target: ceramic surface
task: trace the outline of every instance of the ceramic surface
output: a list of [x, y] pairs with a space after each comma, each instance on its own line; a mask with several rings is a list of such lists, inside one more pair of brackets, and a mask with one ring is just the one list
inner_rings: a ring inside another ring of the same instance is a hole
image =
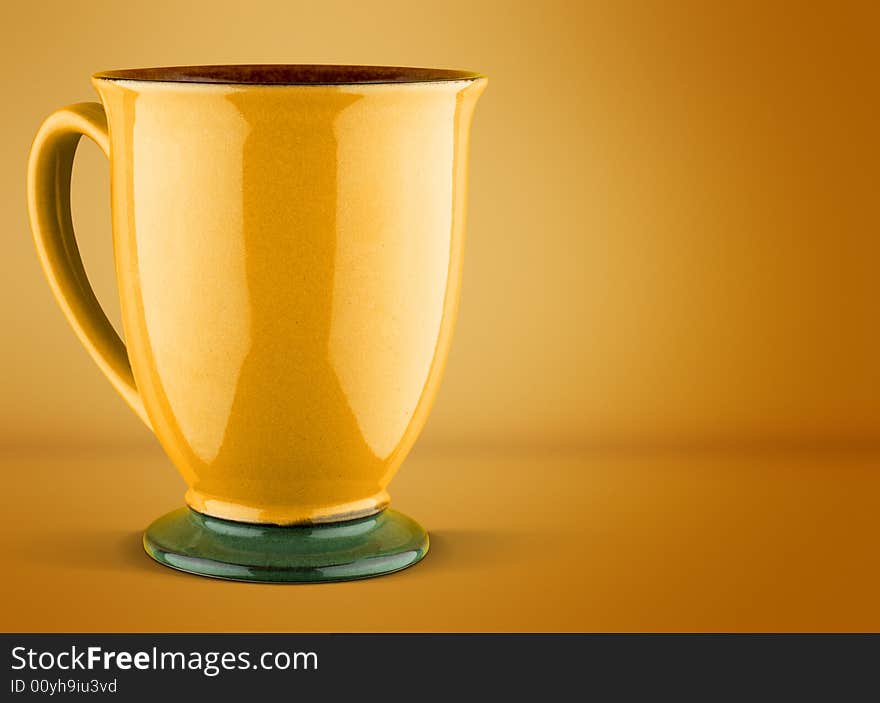
[[[135, 412], [150, 426], [189, 486], [185, 501], [201, 514], [244, 522], [286, 525], [352, 519], [376, 513], [389, 503], [386, 488], [425, 424], [449, 348], [461, 278], [468, 134], [473, 108], [487, 81], [473, 74], [376, 78], [374, 82], [285, 84], [234, 82], [227, 76], [154, 76], [123, 72], [96, 75], [93, 81], [103, 103], [74, 104], [50, 116], [37, 135], [29, 168], [29, 205], [37, 248], [56, 298], [88, 351]], [[114, 244], [126, 346], [121, 342], [93, 296], [76, 247], [69, 211], [70, 170], [80, 134], [94, 139], [110, 158]]]
[[401, 570], [419, 561], [428, 552], [429, 542], [426, 531], [409, 517], [390, 509], [364, 518], [329, 524], [284, 527], [233, 522], [204, 515], [187, 508], [182, 508], [158, 519], [148, 528], [144, 536], [144, 549], [158, 562], [181, 571], [228, 580], [289, 583], [345, 581], [381, 575]]

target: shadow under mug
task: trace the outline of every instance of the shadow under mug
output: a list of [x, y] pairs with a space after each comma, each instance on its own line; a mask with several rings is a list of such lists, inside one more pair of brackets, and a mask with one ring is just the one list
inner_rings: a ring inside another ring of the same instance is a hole
[[[97, 73], [92, 80], [102, 102], [71, 105], [49, 116], [35, 138], [28, 169], [28, 205], [37, 251], [52, 290], [79, 339], [116, 389], [155, 435], [187, 483], [186, 507], [160, 518], [144, 533], [145, 550], [160, 563], [192, 573], [248, 581], [318, 581], [351, 579], [391, 572], [416, 563], [428, 550], [427, 532], [411, 519], [389, 508], [386, 488], [424, 426], [448, 353], [460, 288], [469, 128], [475, 104], [486, 85], [485, 77], [466, 71], [362, 66], [257, 65], [138, 69]], [[110, 160], [113, 239], [125, 345], [104, 314], [87, 279], [74, 236], [70, 210], [70, 180], [76, 146], [82, 134], [94, 140]]]

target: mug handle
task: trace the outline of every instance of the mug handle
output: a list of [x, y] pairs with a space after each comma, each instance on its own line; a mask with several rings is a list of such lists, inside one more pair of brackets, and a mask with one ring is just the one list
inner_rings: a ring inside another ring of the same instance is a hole
[[106, 116], [102, 104], [86, 102], [70, 105], [51, 114], [40, 127], [31, 149], [28, 166], [27, 191], [30, 222], [39, 259], [53, 294], [80, 341], [117, 391], [146, 425], [152, 429], [136, 385], [126, 348], [102, 309], [87, 278], [74, 233], [70, 205], [70, 190], [73, 161], [80, 138], [84, 135], [94, 141], [109, 159], [109, 140]]

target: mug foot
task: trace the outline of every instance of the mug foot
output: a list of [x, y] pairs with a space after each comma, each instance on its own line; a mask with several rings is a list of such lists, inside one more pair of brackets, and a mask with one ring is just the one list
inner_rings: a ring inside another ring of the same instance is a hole
[[420, 525], [404, 514], [388, 509], [367, 517], [343, 522], [290, 526], [242, 523], [212, 517], [184, 507], [159, 518], [146, 529], [143, 540], [145, 551], [159, 563], [184, 572], [228, 580], [276, 583], [310, 583], [354, 580], [391, 573], [409, 567], [423, 558], [429, 547], [428, 535]]

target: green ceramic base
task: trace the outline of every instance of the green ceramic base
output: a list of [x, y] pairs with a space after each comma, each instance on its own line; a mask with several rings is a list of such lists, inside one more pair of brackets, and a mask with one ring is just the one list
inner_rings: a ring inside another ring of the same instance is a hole
[[146, 552], [159, 563], [185, 572], [222, 579], [255, 582], [323, 582], [359, 579], [395, 572], [417, 563], [428, 552], [429, 540], [426, 531], [412, 519], [394, 510], [387, 509], [369, 517], [343, 522], [291, 527], [235, 522], [212, 517], [182, 507], [156, 520], [146, 530], [143, 541]]

